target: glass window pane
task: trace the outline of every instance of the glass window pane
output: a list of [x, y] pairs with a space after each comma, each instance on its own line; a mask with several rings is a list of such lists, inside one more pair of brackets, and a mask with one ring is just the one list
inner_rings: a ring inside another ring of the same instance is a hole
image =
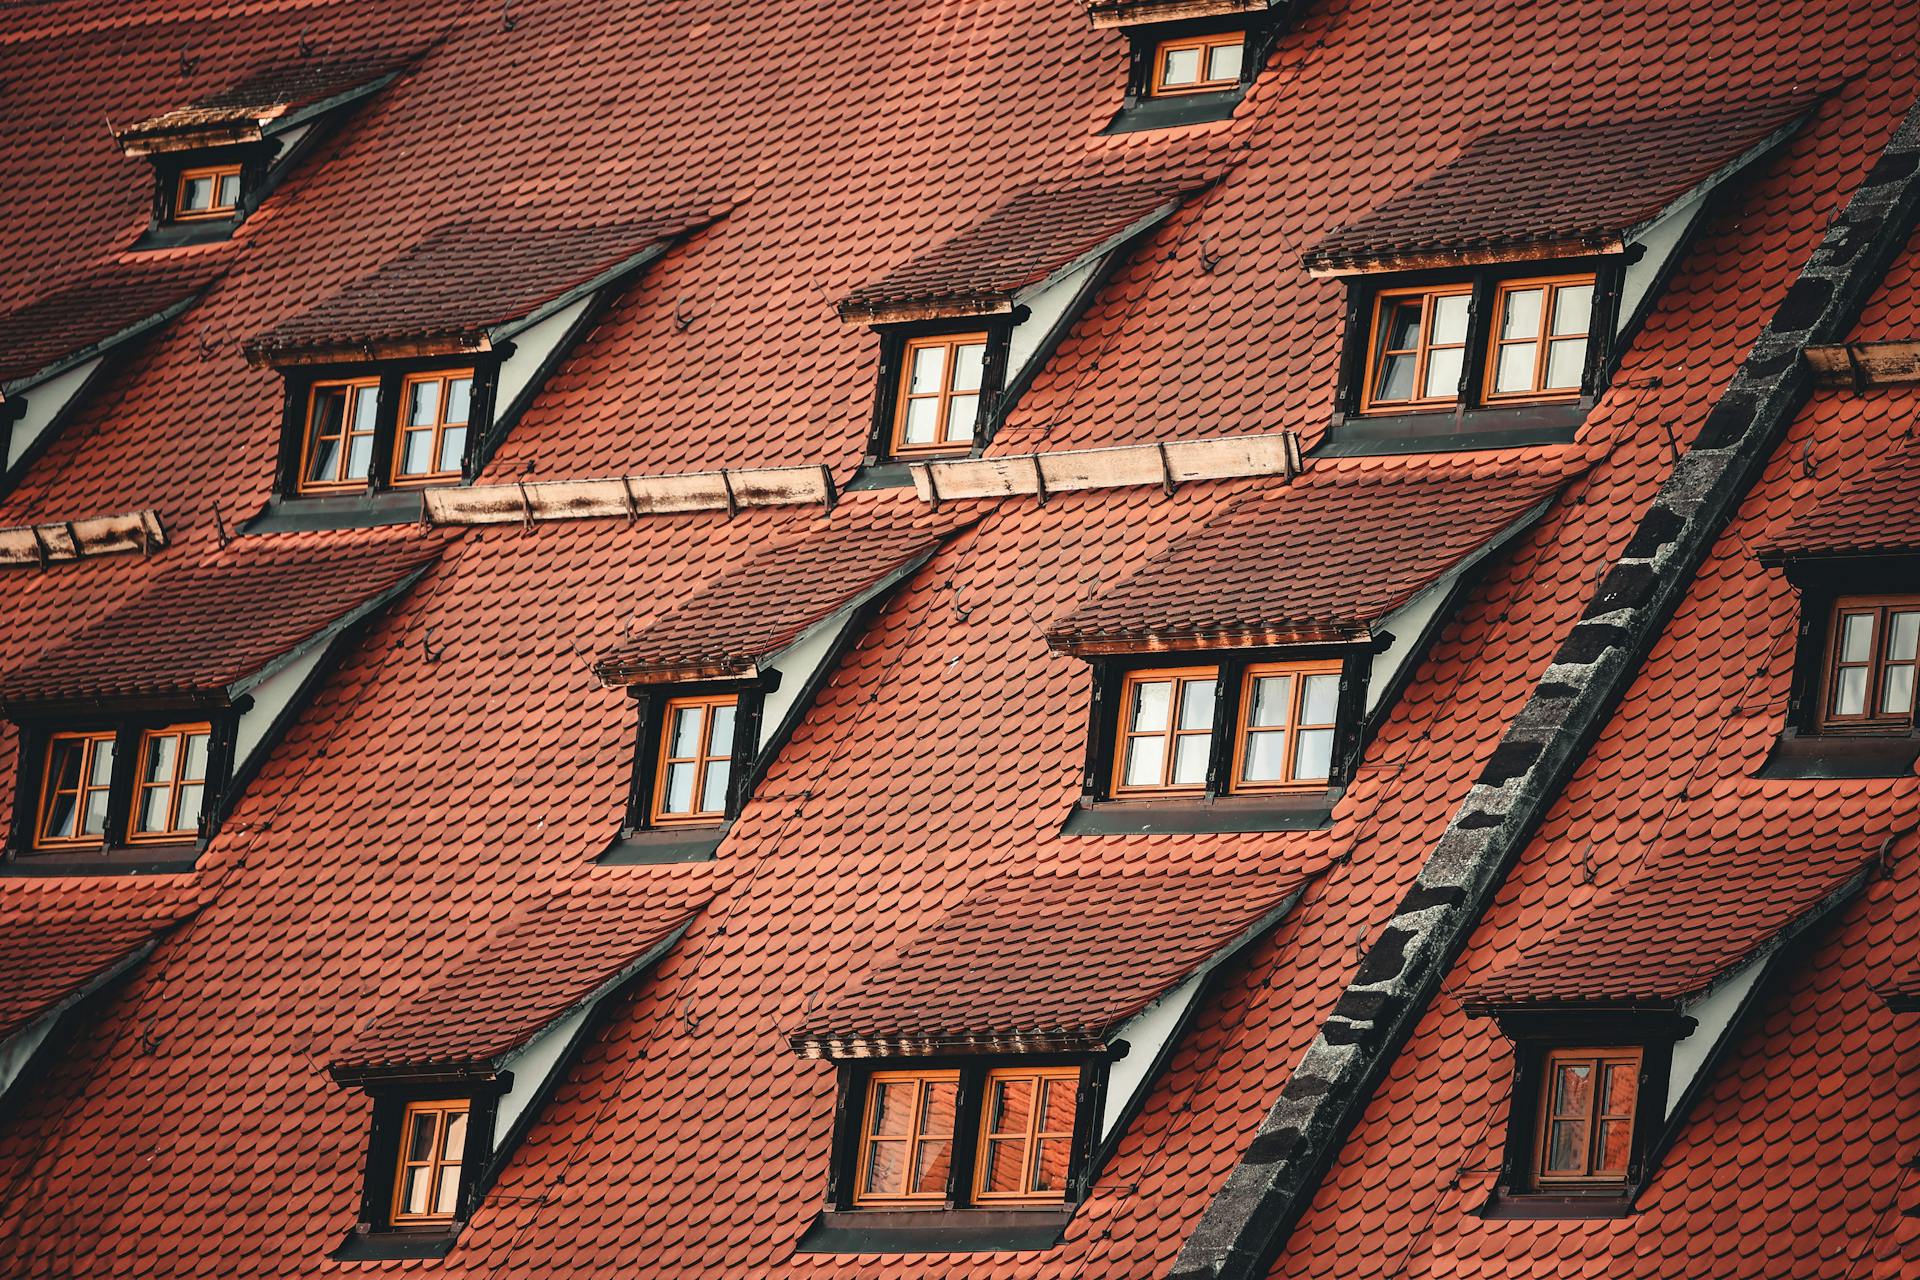
[[55, 792], [47, 811], [44, 835], [49, 838], [62, 839], [72, 838], [77, 834], [74, 827], [78, 809], [74, 792]]
[[352, 425], [353, 430], [360, 432], [371, 432], [377, 415], [379, 390], [377, 384], [356, 388]]
[[1562, 286], [1555, 293], [1551, 331], [1552, 335], [1584, 335], [1588, 332], [1593, 298], [1593, 285], [1584, 284]]
[[1180, 713], [1178, 727], [1183, 730], [1210, 729], [1214, 716], [1216, 681], [1212, 679], [1196, 679], [1184, 682], [1182, 686]]
[[672, 729], [669, 740], [669, 757], [683, 759], [698, 756], [700, 747], [700, 733], [704, 719], [704, 709], [699, 706], [685, 706], [674, 709]]
[[442, 383], [437, 379], [429, 379], [410, 383], [406, 421], [408, 425], [431, 425], [437, 421]]
[[1164, 55], [1162, 83], [1169, 86], [1183, 86], [1197, 83], [1200, 72], [1200, 50], [1191, 47], [1168, 50]]
[[143, 833], [158, 833], [168, 830], [168, 811], [171, 794], [170, 786], [142, 788], [136, 823], [136, 830]]
[[1279, 781], [1282, 776], [1282, 764], [1286, 738], [1285, 731], [1251, 732], [1247, 739], [1242, 762], [1241, 781], [1254, 783]]
[[213, 191], [212, 179], [205, 177], [196, 177], [186, 180], [183, 187], [182, 209], [189, 212], [204, 211], [210, 207]]
[[730, 703], [714, 706], [708, 733], [707, 754], [715, 756], [726, 756], [732, 754], [736, 707]]
[[1577, 389], [1581, 383], [1586, 355], [1586, 338], [1574, 338], [1555, 341], [1549, 344], [1544, 389], [1561, 390]]
[[470, 413], [470, 397], [472, 382], [471, 377], [456, 377], [451, 381], [448, 393], [445, 421], [449, 423], [465, 423], [469, 421]]
[[1247, 724], [1256, 727], [1285, 726], [1289, 714], [1292, 677], [1288, 675], [1258, 676], [1253, 682]]
[[1438, 398], [1455, 396], [1458, 392], [1464, 359], [1464, 347], [1434, 349], [1429, 353], [1426, 382], [1422, 394], [1423, 398]]
[[223, 207], [231, 208], [237, 205], [240, 194], [240, 174], [227, 174], [221, 178], [219, 186], [219, 204]]
[[1413, 354], [1389, 355], [1382, 360], [1374, 398], [1381, 401], [1402, 401], [1411, 398], [1416, 359]]
[[1156, 786], [1161, 784], [1163, 767], [1165, 762], [1165, 739], [1159, 736], [1132, 738], [1127, 745], [1123, 781], [1127, 786]]
[[983, 1185], [989, 1191], [1005, 1193], [1018, 1193], [1025, 1189], [1021, 1185], [1021, 1167], [1025, 1144], [1024, 1139], [995, 1139], [987, 1142], [986, 1147]]
[[1631, 1115], [1637, 1091], [1638, 1068], [1628, 1064], [1614, 1063], [1605, 1066], [1601, 1103], [1601, 1113], [1611, 1115]]
[[917, 1089], [916, 1081], [878, 1081], [873, 1090], [872, 1113], [869, 1117], [869, 1132], [877, 1135], [904, 1136], [910, 1132]]
[[203, 732], [188, 735], [186, 741], [186, 757], [181, 772], [183, 778], [198, 780], [205, 780], [209, 745], [209, 735]]
[[1172, 681], [1144, 681], [1133, 685], [1134, 699], [1130, 728], [1136, 731], [1153, 731], [1168, 728]]
[[1588, 1114], [1592, 1098], [1592, 1067], [1590, 1063], [1560, 1064], [1555, 1070], [1553, 1115], [1560, 1116]]
[[683, 762], [669, 765], [667, 769], [663, 811], [670, 814], [685, 814], [691, 812], [693, 787], [697, 766], [691, 762]]
[[982, 384], [985, 343], [969, 343], [956, 347], [952, 391], [978, 391]]
[[438, 1189], [435, 1205], [435, 1213], [445, 1215], [450, 1214], [454, 1211], [457, 1195], [460, 1169], [459, 1165], [447, 1165], [440, 1171]]
[[452, 473], [460, 471], [467, 438], [467, 428], [463, 426], [455, 426], [443, 431], [440, 454], [436, 469], [444, 473]]
[[426, 475], [431, 468], [432, 433], [430, 429], [423, 431], [407, 431], [403, 438], [403, 448], [399, 468], [400, 474], [408, 476]]
[[1065, 1138], [1042, 1139], [1038, 1144], [1031, 1186], [1027, 1190], [1038, 1192], [1056, 1192], [1064, 1190], [1070, 1159], [1070, 1140]]
[[726, 804], [726, 793], [730, 772], [730, 761], [723, 759], [711, 762], [708, 766], [704, 778], [700, 807], [701, 812], [712, 813], [724, 812]]
[[898, 1195], [904, 1188], [909, 1143], [902, 1141], [875, 1141], [870, 1144], [867, 1174], [862, 1190], [868, 1195]]
[[463, 1157], [468, 1117], [465, 1111], [449, 1114], [446, 1119], [445, 1136], [442, 1147], [442, 1158], [449, 1163], [458, 1163]]
[[1310, 725], [1329, 725], [1335, 722], [1338, 702], [1339, 675], [1330, 673], [1304, 676], [1303, 703], [1300, 723]]
[[62, 739], [52, 743], [50, 747], [49, 779], [51, 788], [71, 790], [79, 787], [81, 766], [86, 744], [76, 739]]
[[1296, 746], [1294, 775], [1297, 781], [1323, 781], [1329, 778], [1334, 731], [1328, 729], [1300, 730], [1296, 736]]
[[1905, 715], [1911, 711], [1913, 703], [1913, 681], [1914, 667], [1910, 665], [1898, 665], [1887, 668], [1883, 687], [1880, 713], [1891, 715]]
[[1916, 658], [1916, 643], [1920, 641], [1920, 612], [1900, 611], [1890, 614], [1887, 656], [1887, 660], [1899, 662], [1912, 661]]
[[1422, 310], [1422, 305], [1419, 299], [1413, 298], [1390, 303], [1384, 316], [1382, 350], [1391, 351], [1408, 351], [1417, 347]]
[[309, 467], [305, 478], [310, 481], [322, 481], [336, 478], [335, 471], [339, 454], [339, 441], [337, 437], [317, 439], [310, 450]]
[[103, 790], [91, 790], [87, 793], [83, 813], [82, 834], [93, 836], [103, 834], [104, 830], [108, 798], [108, 793]]
[[372, 448], [372, 435], [360, 434], [352, 436], [348, 454], [345, 479], [363, 479], [367, 477]]
[[936, 441], [936, 417], [938, 410], [938, 401], [934, 398], [909, 400], [901, 433], [903, 441], [909, 444], [928, 444]]
[[1071, 1134], [1073, 1128], [1077, 1095], [1077, 1081], [1070, 1078], [1050, 1078], [1042, 1082], [1041, 1105], [1036, 1130], [1043, 1133]]
[[1600, 1152], [1595, 1172], [1624, 1173], [1628, 1162], [1632, 1132], [1631, 1122], [1623, 1120], [1602, 1121], [1600, 1128]]
[[1519, 393], [1534, 390], [1534, 370], [1538, 343], [1525, 342], [1503, 346], [1498, 353], [1494, 384], [1494, 391], [1502, 393]]
[[955, 395], [950, 399], [945, 438], [947, 442], [967, 442], [972, 440], [978, 414], [978, 396], [970, 394]]
[[1171, 781], [1176, 785], [1187, 786], [1197, 786], [1205, 782], [1210, 743], [1210, 734], [1183, 734], [1176, 739], [1174, 769]]
[[1031, 1111], [1033, 1081], [1029, 1078], [1017, 1078], [993, 1080], [989, 1089], [989, 1133], [1024, 1133]]
[[114, 756], [114, 743], [109, 739], [94, 742], [91, 760], [91, 781], [93, 785], [103, 787], [109, 784], [112, 776]]
[[1584, 1173], [1585, 1121], [1554, 1121], [1551, 1125], [1546, 1162], [1547, 1171], [1557, 1173]]
[[942, 389], [945, 367], [946, 349], [942, 344], [915, 349], [912, 355], [911, 374], [909, 392], [916, 395], [937, 393]]
[[403, 1212], [416, 1215], [428, 1212], [431, 1171], [428, 1167], [415, 1167], [407, 1170], [402, 1198]]
[[1468, 294], [1461, 293], [1441, 296], [1434, 300], [1431, 343], [1435, 345], [1464, 344], [1466, 340], [1470, 298]]
[[187, 831], [196, 830], [200, 819], [204, 788], [200, 783], [184, 784], [179, 790], [179, 802], [177, 807], [176, 830]]
[[922, 1136], [952, 1136], [957, 1108], [958, 1084], [951, 1080], [928, 1081], [922, 1092], [922, 1107], [920, 1119], [920, 1132]]
[[1214, 48], [1209, 52], [1207, 78], [1211, 81], [1235, 80], [1239, 77], [1242, 65], [1243, 43], [1236, 42]]
[[915, 1193], [931, 1195], [943, 1193], [947, 1184], [951, 1153], [951, 1141], [935, 1140], [917, 1144], [917, 1155], [911, 1189]]
[[1867, 662], [1871, 651], [1874, 615], [1866, 613], [1844, 615], [1842, 626], [1841, 661], [1852, 663]]
[[429, 1112], [416, 1112], [412, 1118], [412, 1125], [407, 1145], [407, 1160], [412, 1161], [424, 1161], [431, 1157], [436, 1126], [434, 1114]]
[[1530, 338], [1539, 334], [1544, 290], [1540, 288], [1510, 290], [1504, 295], [1500, 334], [1500, 338]]
[[1864, 714], [1866, 704], [1867, 667], [1849, 667], [1841, 670], [1835, 683], [1831, 714], [1848, 716]]

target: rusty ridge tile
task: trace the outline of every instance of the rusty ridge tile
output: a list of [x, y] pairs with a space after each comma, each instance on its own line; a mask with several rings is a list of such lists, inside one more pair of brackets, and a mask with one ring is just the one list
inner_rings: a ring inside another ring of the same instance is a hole
[[1786, 529], [1774, 542], [1759, 552], [1767, 560], [1797, 557], [1905, 552], [1920, 549], [1920, 441], [1910, 436], [1863, 475]]
[[1086, 601], [1047, 629], [1048, 643], [1057, 650], [1079, 654], [1161, 648], [1238, 647], [1365, 638], [1369, 628], [1552, 498], [1589, 464], [1583, 455], [1558, 450], [1544, 458], [1477, 460], [1437, 457], [1382, 468], [1375, 460], [1321, 461], [1289, 485], [1268, 488], [1240, 500], [1151, 560], [1139, 572]]
[[7, 976], [0, 984], [0, 1041], [74, 997], [133, 958], [154, 939], [198, 910], [201, 895], [191, 884], [176, 882], [115, 887], [78, 896], [62, 890], [11, 895], [0, 910], [0, 972]]
[[171, 136], [224, 127], [257, 126], [303, 110], [353, 96], [404, 69], [418, 55], [414, 53], [372, 52], [349, 55], [284, 59], [259, 65], [231, 85], [193, 103], [138, 122], [117, 132], [116, 139], [124, 146], [154, 142]]
[[793, 1049], [808, 1057], [866, 1057], [968, 1052], [1070, 1052], [1101, 1048], [1120, 1026], [1191, 976], [1272, 926], [1320, 867], [1311, 865], [1247, 868], [1200, 862], [1186, 865], [1112, 865], [1015, 871], [982, 887], [903, 946], [897, 955], [876, 959], [866, 976], [788, 1035]]
[[713, 220], [714, 212], [687, 209], [618, 224], [568, 225], [557, 217], [545, 225], [522, 219], [482, 219], [442, 225], [381, 267], [246, 345], [247, 356], [259, 364], [356, 351], [375, 354], [382, 345], [440, 343], [459, 350], [485, 350], [490, 346], [490, 330], [514, 321], [523, 321], [609, 283], [645, 264], [676, 240]]
[[161, 575], [129, 603], [0, 679], [0, 702], [10, 703], [219, 692], [358, 611], [391, 598], [437, 558], [451, 534], [409, 535], [348, 542], [303, 536], [246, 538]]
[[1334, 272], [1447, 260], [1464, 263], [1525, 256], [1617, 250], [1626, 236], [1705, 183], [1719, 177], [1796, 127], [1818, 102], [1820, 94], [1800, 94], [1706, 107], [1685, 114], [1503, 130], [1481, 136], [1439, 171], [1325, 237], [1302, 257], [1310, 271]]
[[1512, 964], [1468, 989], [1460, 998], [1471, 1009], [1545, 1005], [1650, 1005], [1676, 1003], [1700, 993], [1812, 917], [1858, 891], [1895, 832], [1837, 831], [1711, 833], [1658, 848], [1633, 877], [1600, 893], [1569, 923], [1523, 952]]
[[969, 314], [1010, 310], [1014, 292], [1044, 280], [1154, 224], [1212, 181], [1187, 174], [1037, 185], [1018, 192], [974, 224], [870, 284], [855, 290], [838, 305], [843, 319], [911, 318], [897, 313], [904, 309], [923, 309], [929, 314]]
[[916, 567], [950, 537], [976, 521], [977, 515], [945, 514], [863, 522], [848, 516], [826, 517], [761, 552], [637, 634], [601, 655], [592, 666], [597, 677], [609, 686], [753, 675], [759, 661], [791, 645], [804, 631]]
[[625, 984], [671, 947], [712, 896], [704, 890], [624, 877], [588, 877], [538, 893], [423, 988], [371, 1022], [329, 1065], [328, 1071], [344, 1083], [384, 1071], [474, 1067], [494, 1065], [580, 1005]]
[[178, 314], [205, 290], [219, 272], [205, 265], [183, 265], [136, 261], [99, 267], [69, 286], [39, 298], [0, 317], [0, 391], [50, 376], [121, 340], [128, 339]]

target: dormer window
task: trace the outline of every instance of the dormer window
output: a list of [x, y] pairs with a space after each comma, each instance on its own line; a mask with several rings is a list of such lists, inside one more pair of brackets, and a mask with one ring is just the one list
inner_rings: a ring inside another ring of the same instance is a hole
[[1638, 1047], [1557, 1049], [1547, 1052], [1543, 1065], [1538, 1136], [1532, 1170], [1536, 1189], [1625, 1185], [1633, 1153], [1643, 1055]]
[[1452, 404], [1458, 394], [1466, 349], [1471, 288], [1463, 284], [1436, 288], [1382, 291], [1374, 300], [1373, 346], [1364, 405], [1369, 411], [1391, 408], [1445, 407]]
[[380, 402], [380, 378], [315, 382], [309, 392], [306, 433], [298, 486], [302, 493], [365, 489], [371, 477]]
[[459, 1203], [470, 1106], [467, 1098], [409, 1102], [403, 1111], [389, 1225], [397, 1227], [451, 1224]]
[[895, 408], [890, 450], [894, 457], [965, 455], [976, 443], [990, 335], [982, 331], [907, 338], [902, 355], [902, 383]]
[[205, 722], [147, 730], [141, 734], [132, 809], [133, 823], [128, 839], [135, 842], [160, 842], [192, 839], [199, 831], [208, 777], [213, 726]]
[[1160, 41], [1153, 52], [1153, 77], [1149, 93], [1157, 97], [1235, 89], [1240, 79], [1246, 40], [1244, 32], [1236, 30], [1216, 34], [1173, 38]]
[[1170, 128], [1230, 118], [1289, 25], [1288, 8], [1274, 0], [1086, 0], [1094, 26], [1117, 30], [1127, 41], [1129, 62], [1125, 97], [1106, 129], [1108, 133]]
[[420, 484], [460, 479], [465, 458], [474, 382], [473, 369], [458, 369], [408, 375], [401, 383], [400, 396], [402, 417], [399, 425], [393, 475], [394, 485]]
[[651, 805], [651, 819], [654, 826], [723, 821], [727, 815], [735, 758], [735, 727], [740, 705], [739, 693], [667, 699], [662, 709], [658, 754]]
[[1920, 595], [1877, 597], [1843, 596], [1834, 601], [1826, 631], [1825, 668], [1816, 726], [1822, 733], [1908, 735], [1914, 727], [1915, 667], [1920, 658]]
[[1595, 294], [1595, 279], [1591, 274], [1502, 282], [1494, 293], [1494, 326], [1484, 393], [1490, 402], [1577, 398], [1583, 385]]
[[109, 732], [62, 732], [54, 734], [47, 743], [40, 804], [40, 815], [32, 843], [35, 849], [99, 846], [105, 839], [113, 778], [116, 734]]
[[241, 194], [242, 166], [237, 163], [183, 169], [180, 174], [172, 210], [172, 221], [181, 222], [231, 216], [238, 208]]

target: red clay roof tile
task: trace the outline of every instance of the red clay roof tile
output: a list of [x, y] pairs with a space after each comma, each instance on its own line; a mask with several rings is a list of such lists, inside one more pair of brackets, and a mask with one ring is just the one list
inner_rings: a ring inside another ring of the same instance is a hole
[[398, 1006], [379, 1016], [333, 1059], [328, 1070], [341, 1080], [431, 1068], [470, 1068], [496, 1064], [583, 1003], [624, 984], [671, 946], [705, 904], [706, 895], [621, 876], [589, 876], [533, 894], [520, 910]]
[[215, 273], [205, 265], [136, 261], [102, 267], [85, 274], [79, 281], [0, 316], [0, 388], [57, 369], [116, 340], [141, 332], [185, 308], [206, 288]]
[[423, 537], [411, 535], [353, 542], [302, 537], [246, 537], [193, 563], [167, 570], [129, 603], [49, 648], [36, 659], [0, 678], [0, 699], [12, 703], [217, 692], [246, 677], [358, 611], [386, 602], [439, 556], [446, 534]]
[[225, 126], [262, 125], [276, 118], [342, 97], [367, 87], [404, 68], [413, 55], [375, 52], [355, 55], [336, 55], [282, 59], [259, 65], [233, 83], [188, 105], [138, 122], [117, 132], [116, 138], [122, 145], [146, 143], [165, 136]]
[[1801, 120], [1818, 99], [1803, 93], [1698, 108], [1684, 114], [1568, 123], [1493, 131], [1479, 138], [1440, 170], [1322, 239], [1303, 257], [1313, 271], [1376, 269], [1441, 261], [1472, 262], [1617, 249], [1625, 236]]
[[1048, 628], [1048, 642], [1061, 651], [1085, 654], [1143, 649], [1251, 646], [1353, 638], [1408, 601], [1556, 494], [1584, 466], [1576, 455], [1553, 453], [1527, 460], [1495, 456], [1430, 458], [1388, 470], [1356, 462], [1319, 462], [1295, 480], [1248, 495], [1176, 542], [1134, 574], [1100, 593]]
[[85, 989], [198, 908], [199, 898], [191, 886], [170, 882], [104, 894], [19, 896], [0, 907], [0, 972], [8, 975], [0, 987], [0, 1042]]
[[1792, 524], [1761, 553], [1767, 558], [1908, 552], [1920, 548], [1920, 439], [1908, 435], [1864, 474]]
[[875, 962], [854, 988], [815, 1011], [787, 1038], [806, 1056], [853, 1057], [972, 1053], [1071, 1052], [1100, 1047], [1118, 1027], [1213, 961], [1272, 926], [1312, 875], [1311, 869], [1097, 864], [1083, 869], [1059, 866], [1015, 871], [978, 889], [886, 959]]

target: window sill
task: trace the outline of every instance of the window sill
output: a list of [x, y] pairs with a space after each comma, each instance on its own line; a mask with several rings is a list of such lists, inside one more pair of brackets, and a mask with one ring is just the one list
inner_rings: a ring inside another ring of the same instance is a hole
[[203, 845], [194, 843], [39, 852], [23, 851], [12, 853], [0, 866], [0, 876], [76, 876], [179, 873], [193, 871]]
[[1035, 1209], [875, 1210], [830, 1210], [822, 1212], [797, 1245], [797, 1252], [899, 1254], [1032, 1250], [1051, 1248], [1058, 1243], [1073, 1215], [1073, 1206], [1053, 1206]]
[[1182, 834], [1233, 833], [1291, 830], [1317, 830], [1330, 826], [1332, 808], [1341, 793], [1334, 790], [1308, 793], [1226, 797], [1215, 799], [1082, 801], [1068, 816], [1060, 831], [1062, 835]]
[[375, 494], [357, 493], [309, 497], [276, 494], [261, 512], [242, 527], [241, 532], [247, 534], [312, 531], [377, 527], [420, 521], [426, 508], [422, 490], [418, 487]]
[[1462, 412], [1438, 411], [1335, 419], [1324, 442], [1309, 452], [1313, 457], [1345, 457], [1417, 452], [1512, 448], [1571, 443], [1589, 410], [1588, 404], [1579, 402], [1472, 408]]
[[711, 861], [730, 829], [730, 822], [714, 826], [668, 827], [621, 833], [596, 861], [603, 865], [640, 865]]
[[376, 1232], [355, 1228], [329, 1257], [338, 1261], [373, 1261], [444, 1258], [452, 1249], [458, 1236], [460, 1223], [451, 1227], [420, 1230], [393, 1230]]
[[1907, 777], [1913, 774], [1916, 760], [1920, 760], [1920, 737], [1863, 735], [1801, 736], [1789, 732], [1779, 739], [1755, 777], [1769, 779], [1823, 780]]
[[232, 217], [201, 219], [177, 223], [164, 223], [150, 228], [131, 246], [134, 251], [161, 250], [220, 242], [230, 239], [242, 220], [237, 216]]
[[1215, 122], [1231, 118], [1246, 92], [1245, 85], [1233, 89], [1159, 97], [1147, 97], [1125, 103], [1103, 132], [1110, 135]]
[[[853, 492], [908, 487], [912, 487], [913, 483], [908, 461], [886, 461], [863, 465], [842, 492]], [[957, 456], [963, 459], [972, 455], [962, 454]]]
[[1520, 1193], [1496, 1190], [1478, 1213], [1481, 1218], [1489, 1220], [1599, 1219], [1629, 1216], [1635, 1213], [1631, 1189], [1620, 1188], [1583, 1193]]

